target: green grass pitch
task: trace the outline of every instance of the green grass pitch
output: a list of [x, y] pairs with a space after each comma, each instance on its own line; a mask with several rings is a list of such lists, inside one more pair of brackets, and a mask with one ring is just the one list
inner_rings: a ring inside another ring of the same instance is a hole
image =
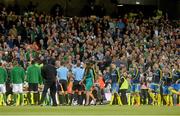
[[171, 107], [165, 106], [147, 106], [149, 105], [142, 106], [136, 107], [138, 106], [111, 106], [107, 105], [103, 106], [101, 105], [97, 105], [99, 106], [60, 106], [56, 107], [46, 106], [12, 106], [0, 107], [0, 115], [6, 116], [19, 115], [37, 116], [40, 115], [154, 115], [175, 115], [180, 116], [180, 107], [176, 106]]

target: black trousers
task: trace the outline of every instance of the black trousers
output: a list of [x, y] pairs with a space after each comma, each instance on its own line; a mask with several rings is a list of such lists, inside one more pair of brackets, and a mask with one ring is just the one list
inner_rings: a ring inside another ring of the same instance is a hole
[[40, 104], [42, 104], [43, 103], [47, 93], [48, 89], [50, 89], [50, 93], [53, 103], [53, 105], [57, 105], [55, 94], [56, 94], [56, 82], [45, 82], [44, 87], [42, 94], [42, 96]]
[[146, 104], [146, 98], [148, 98], [148, 89], [141, 89], [141, 100], [143, 104]]
[[127, 96], [126, 95], [127, 89], [120, 89], [121, 96], [121, 100], [123, 105], [127, 105]]

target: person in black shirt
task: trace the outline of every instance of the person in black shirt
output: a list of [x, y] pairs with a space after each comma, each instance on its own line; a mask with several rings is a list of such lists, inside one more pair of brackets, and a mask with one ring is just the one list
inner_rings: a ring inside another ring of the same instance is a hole
[[50, 59], [48, 63], [49, 64], [46, 64], [42, 67], [41, 72], [42, 76], [44, 80], [44, 88], [42, 93], [42, 97], [41, 100], [40, 105], [43, 105], [43, 102], [46, 96], [46, 94], [49, 88], [50, 88], [50, 94], [53, 102], [53, 106], [57, 106], [56, 97], [55, 99], [56, 87], [56, 74], [57, 74], [55, 66], [55, 61], [54, 59]]

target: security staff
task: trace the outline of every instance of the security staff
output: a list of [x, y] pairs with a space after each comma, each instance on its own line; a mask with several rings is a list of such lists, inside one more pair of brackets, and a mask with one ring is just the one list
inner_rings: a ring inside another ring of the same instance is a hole
[[127, 79], [126, 81], [127, 75], [127, 74], [125, 71], [121, 77], [120, 82], [119, 86], [120, 84], [120, 90], [119, 91], [121, 94], [121, 100], [123, 105], [127, 105], [127, 100], [126, 93], [128, 89], [129, 85]]
[[55, 66], [55, 60], [51, 58], [48, 62], [48, 64], [46, 64], [42, 67], [41, 72], [42, 76], [44, 80], [44, 87], [41, 100], [40, 105], [43, 105], [44, 100], [46, 96], [48, 89], [50, 89], [50, 93], [52, 100], [53, 104], [51, 105], [56, 106], [57, 106], [56, 97], [55, 99], [56, 89], [56, 80], [57, 82], [56, 77], [57, 72]]

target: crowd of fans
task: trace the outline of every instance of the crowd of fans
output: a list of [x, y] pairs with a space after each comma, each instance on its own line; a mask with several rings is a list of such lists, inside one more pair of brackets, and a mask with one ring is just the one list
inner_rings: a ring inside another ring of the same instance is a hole
[[[179, 83], [180, 75], [179, 69], [180, 67], [180, 61], [179, 57], [180, 53], [180, 42], [179, 37], [180, 33], [179, 26], [179, 21], [172, 21], [163, 16], [157, 19], [158, 18], [149, 17], [149, 19], [144, 19], [143, 16], [137, 16], [133, 17], [126, 15], [122, 18], [113, 19], [108, 17], [99, 18], [95, 16], [87, 17], [66, 17], [60, 16], [54, 17], [47, 14], [40, 14], [32, 12], [25, 12], [24, 15], [16, 15], [13, 11], [7, 12], [5, 7], [0, 14], [0, 55], [1, 67], [7, 70], [7, 80], [4, 82], [7, 83], [6, 95], [11, 94], [11, 87], [12, 80], [11, 73], [11, 69], [17, 65], [16, 60], [23, 70], [27, 70], [34, 60], [40, 68], [44, 66], [42, 64], [53, 58], [56, 60], [56, 67], [57, 69], [65, 67], [66, 85], [63, 81], [59, 70], [57, 70], [57, 76], [60, 81], [56, 84], [61, 86], [57, 90], [62, 92], [57, 92], [60, 97], [59, 104], [75, 104], [77, 97], [77, 104], [83, 104], [83, 94], [86, 94], [86, 105], [89, 105], [89, 95], [94, 103], [98, 102], [102, 103], [109, 100], [111, 104], [116, 104], [116, 100], [120, 104], [138, 104], [161, 104], [172, 105], [180, 101], [174, 99], [172, 104], [172, 98], [178, 98], [180, 89]], [[76, 74], [82, 68], [82, 78], [79, 77], [78, 83], [74, 83]], [[93, 77], [92, 85], [85, 76], [83, 76], [88, 66], [88, 72], [87, 77]], [[41, 88], [44, 82], [37, 82], [40, 84], [39, 88]], [[25, 76], [22, 83], [26, 83], [27, 80]], [[64, 96], [65, 98], [66, 103], [62, 101]], [[175, 83], [177, 87], [171, 86]], [[108, 99], [109, 94], [112, 99]], [[155, 82], [157, 86], [153, 85]], [[73, 84], [77, 85], [75, 88]], [[82, 83], [86, 80], [85, 84]], [[23, 85], [26, 88], [26, 84]], [[24, 94], [26, 90], [24, 88]], [[9, 100], [5, 100], [6, 103]], [[80, 68], [79, 70], [75, 68]]]

